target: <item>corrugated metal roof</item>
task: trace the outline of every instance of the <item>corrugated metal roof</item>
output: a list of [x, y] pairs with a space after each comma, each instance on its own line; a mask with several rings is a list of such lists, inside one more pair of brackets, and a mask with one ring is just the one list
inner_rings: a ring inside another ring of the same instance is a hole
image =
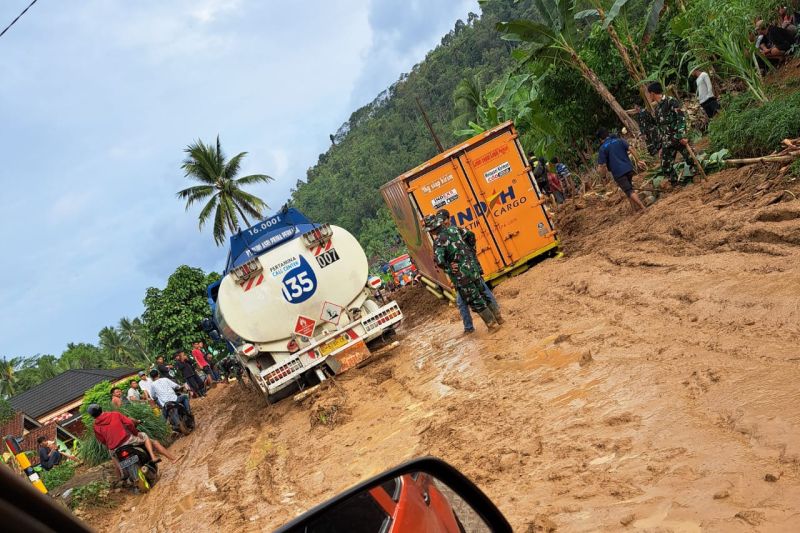
[[106, 380], [115, 381], [137, 373], [138, 369], [130, 368], [116, 368], [112, 369], [74, 369], [68, 370], [43, 383], [8, 400], [15, 410], [22, 411], [33, 418], [37, 418], [58, 408], [81, 398], [87, 390], [96, 384]]

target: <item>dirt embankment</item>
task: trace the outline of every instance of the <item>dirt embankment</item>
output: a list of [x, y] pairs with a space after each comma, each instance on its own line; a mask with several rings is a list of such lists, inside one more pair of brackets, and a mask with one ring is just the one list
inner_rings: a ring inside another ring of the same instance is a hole
[[800, 262], [800, 203], [797, 182], [768, 180], [769, 169], [728, 171], [664, 197], [643, 215], [630, 215], [626, 201], [617, 194], [588, 201], [585, 208], [560, 214], [566, 257], [546, 261], [498, 287], [496, 292], [508, 320], [500, 332], [462, 336], [457, 310], [440, 303], [433, 313], [415, 313], [431, 308], [424, 290], [402, 296], [408, 319], [394, 354], [347, 374], [299, 404], [290, 399], [270, 408], [231, 385], [196, 403], [199, 430], [175, 445], [189, 454], [180, 465], [164, 464], [162, 480], [150, 495], [128, 498], [117, 512], [91, 518], [99, 530], [114, 531], [131, 528], [153, 531], [269, 530], [362, 479], [412, 457], [431, 454], [442, 457], [464, 471], [492, 497], [517, 530], [602, 531], [796, 531], [800, 518]]

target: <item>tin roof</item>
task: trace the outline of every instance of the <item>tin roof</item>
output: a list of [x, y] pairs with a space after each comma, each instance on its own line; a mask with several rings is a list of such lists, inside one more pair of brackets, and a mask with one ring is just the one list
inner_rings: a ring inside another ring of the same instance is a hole
[[115, 381], [137, 373], [137, 369], [124, 367], [111, 369], [74, 369], [68, 370], [24, 392], [9, 399], [9, 403], [17, 411], [21, 411], [36, 419], [62, 406], [82, 398], [86, 390], [99, 383], [106, 380]]

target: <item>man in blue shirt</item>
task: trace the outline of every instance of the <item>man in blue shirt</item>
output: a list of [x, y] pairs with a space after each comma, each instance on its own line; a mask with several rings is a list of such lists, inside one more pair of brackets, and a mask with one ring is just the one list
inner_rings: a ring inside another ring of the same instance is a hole
[[632, 179], [634, 175], [634, 167], [628, 154], [629, 146], [625, 140], [614, 135], [610, 135], [605, 128], [600, 128], [597, 135], [602, 144], [599, 149], [598, 162], [600, 175], [605, 177], [609, 171], [617, 184], [629, 199], [634, 211], [644, 210], [645, 206], [633, 189]]

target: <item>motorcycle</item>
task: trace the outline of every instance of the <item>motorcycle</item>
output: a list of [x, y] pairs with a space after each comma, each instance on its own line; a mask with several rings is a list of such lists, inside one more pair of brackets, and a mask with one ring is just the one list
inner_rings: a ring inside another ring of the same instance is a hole
[[229, 356], [222, 361], [221, 365], [225, 375], [228, 380], [232, 377], [234, 377], [242, 388], [247, 389], [248, 385], [245, 381], [245, 376], [244, 369], [239, 360], [234, 357]]
[[195, 419], [193, 415], [187, 411], [183, 405], [177, 402], [171, 401], [165, 404], [163, 408], [167, 419], [175, 432], [179, 433], [185, 436], [192, 432], [195, 427]]
[[138, 492], [148, 492], [158, 480], [158, 469], [157, 464], [153, 462], [144, 446], [140, 445], [125, 445], [116, 449], [114, 453], [121, 469], [123, 481], [132, 484]]

